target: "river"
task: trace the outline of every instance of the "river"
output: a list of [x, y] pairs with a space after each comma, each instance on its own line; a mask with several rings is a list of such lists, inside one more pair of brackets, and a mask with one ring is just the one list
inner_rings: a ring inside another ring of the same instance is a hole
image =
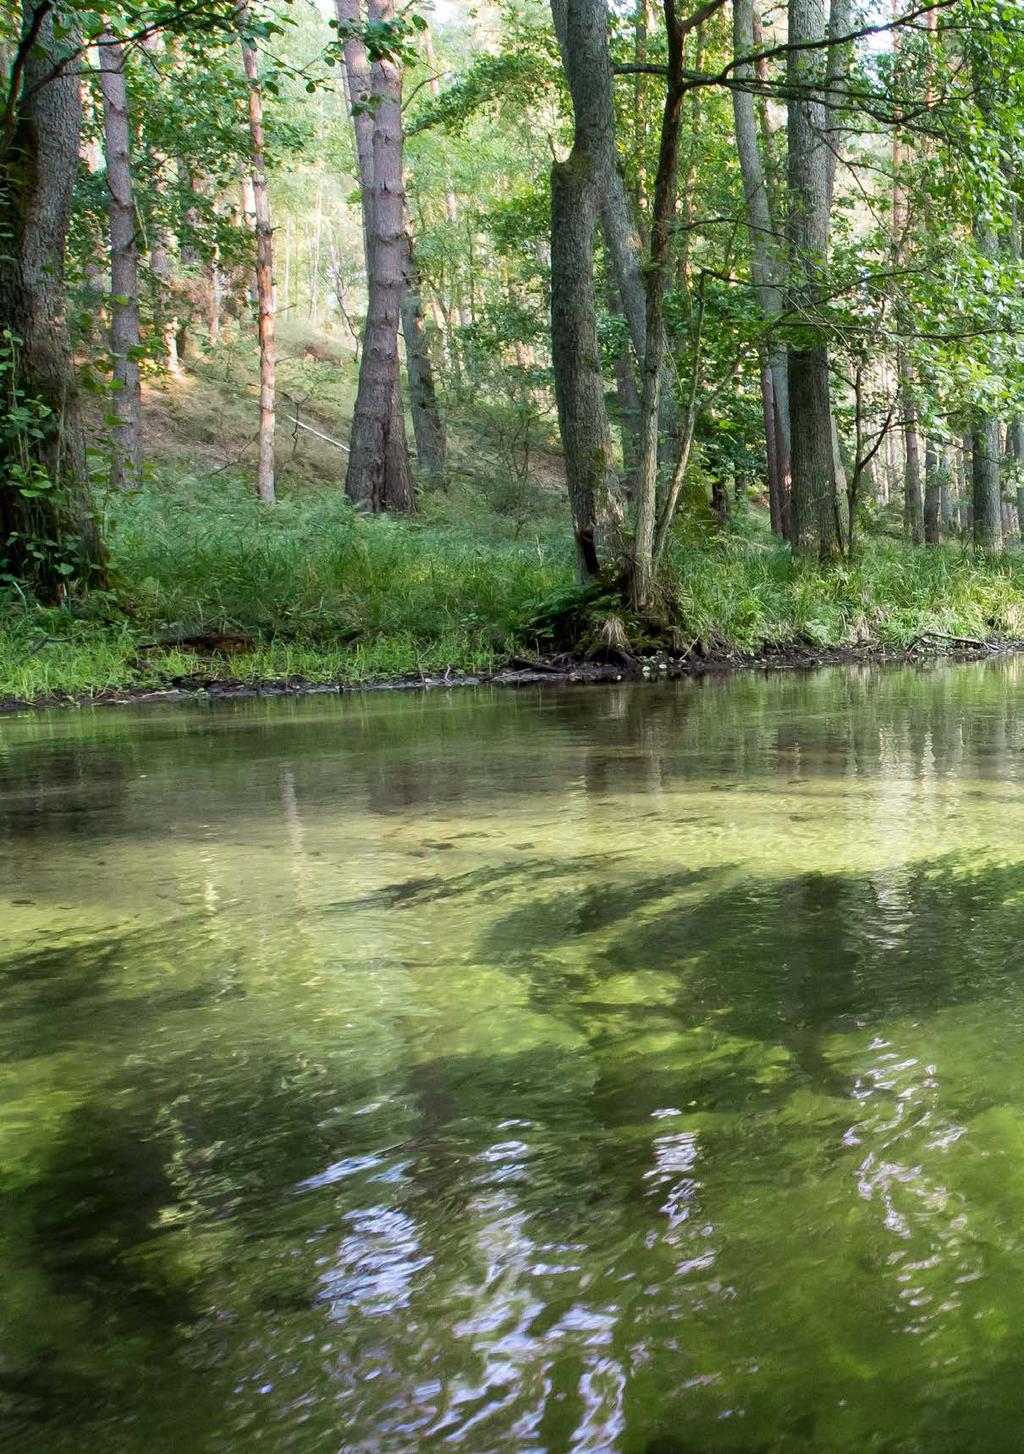
[[490, 1454], [1020, 1454], [1024, 1400], [1024, 662], [928, 669], [854, 669], [664, 684], [356, 696], [23, 715], [0, 724], [0, 1446], [18, 1454], [220, 1454], [455, 1450]]

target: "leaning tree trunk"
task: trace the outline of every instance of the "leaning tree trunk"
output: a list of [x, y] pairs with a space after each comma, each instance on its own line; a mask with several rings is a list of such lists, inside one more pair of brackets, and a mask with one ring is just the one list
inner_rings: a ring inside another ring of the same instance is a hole
[[572, 101], [577, 139], [588, 156], [596, 187], [605, 242], [614, 272], [638, 367], [642, 365], [646, 350], [646, 297], [639, 236], [630, 216], [628, 200], [617, 157], [611, 62], [608, 45], [608, 0], [551, 0], [552, 16]]
[[986, 414], [975, 424], [972, 435], [972, 481], [973, 543], [992, 555], [1002, 551], [1003, 541], [1000, 484], [1000, 432], [998, 420]]
[[275, 323], [272, 226], [266, 169], [262, 99], [259, 82], [257, 54], [244, 28], [248, 20], [248, 4], [243, 4], [238, 13], [243, 61], [248, 87], [248, 108], [252, 161], [252, 179], [255, 219], [255, 277], [257, 298], [260, 369], [260, 411], [257, 480], [257, 492], [263, 503], [274, 504], [276, 499], [274, 446], [276, 414], [275, 349]]
[[551, 318], [552, 356], [556, 397], [580, 579], [584, 582], [599, 573], [602, 529], [618, 519], [617, 487], [598, 340], [593, 269], [594, 230], [599, 206], [599, 189], [593, 162], [578, 143], [567, 161], [552, 166]]
[[141, 483], [142, 466], [138, 248], [130, 148], [130, 128], [123, 51], [108, 31], [98, 47], [103, 108], [111, 267], [110, 341], [115, 389], [111, 401], [113, 415], [118, 421], [112, 432], [111, 484], [114, 489], [137, 489]]
[[[818, 63], [814, 49], [791, 49], [788, 60], [789, 212], [786, 227], [790, 253], [789, 306], [794, 317], [812, 320], [804, 328], [809, 337], [790, 344], [788, 366], [792, 456], [792, 503], [794, 542], [799, 553], [826, 561], [837, 555], [840, 546], [832, 429], [828, 351], [826, 344], [813, 337], [813, 319], [821, 299], [821, 283], [828, 252], [831, 173], [826, 138], [826, 111], [816, 77]], [[789, 0], [789, 43], [812, 47], [824, 41], [825, 19], [820, 0]]]
[[11, 139], [0, 151], [0, 334], [11, 336], [0, 353], [0, 380], [6, 413], [14, 405], [29, 409], [34, 428], [7, 432], [0, 438], [0, 571], [30, 585], [43, 599], [59, 599], [71, 574], [96, 581], [103, 576], [105, 557], [90, 506], [85, 450], [65, 315], [65, 248], [77, 165], [82, 106], [73, 35], [58, 43], [54, 38], [52, 6], [26, 2], [22, 10], [23, 30], [17, 57], [22, 64], [20, 92], [12, 97], [14, 129]]

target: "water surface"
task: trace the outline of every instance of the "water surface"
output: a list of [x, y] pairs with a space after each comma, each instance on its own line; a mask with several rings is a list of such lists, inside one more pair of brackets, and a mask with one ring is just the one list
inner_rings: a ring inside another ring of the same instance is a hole
[[383, 696], [31, 716], [0, 722], [0, 1446], [56, 1454], [461, 1450], [481, 1454], [1020, 1454], [1024, 1391], [1024, 663], [914, 670], [855, 671], [645, 687]]

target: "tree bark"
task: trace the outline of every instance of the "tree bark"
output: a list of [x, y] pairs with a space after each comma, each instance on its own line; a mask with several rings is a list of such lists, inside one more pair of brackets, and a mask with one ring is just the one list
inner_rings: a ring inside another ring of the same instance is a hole
[[255, 276], [257, 297], [260, 370], [260, 412], [257, 487], [258, 498], [271, 505], [276, 500], [274, 447], [276, 399], [275, 363], [275, 325], [272, 228], [266, 169], [262, 100], [258, 74], [257, 53], [246, 35], [245, 26], [248, 19], [248, 4], [243, 4], [238, 13], [243, 61], [248, 87], [248, 110], [252, 157], [252, 178], [255, 220]]
[[433, 371], [423, 319], [420, 276], [415, 258], [411, 230], [407, 222], [405, 237], [406, 255], [401, 304], [402, 329], [405, 345], [410, 405], [418, 463], [427, 475], [435, 481], [444, 481], [447, 471], [447, 439], [437, 400]]
[[[411, 511], [415, 504], [399, 385], [398, 331], [406, 263], [405, 203], [400, 69], [393, 59], [381, 57], [370, 65], [369, 85], [372, 108], [372, 185], [364, 197], [367, 238], [368, 307], [345, 491], [363, 509]], [[389, 25], [394, 19], [393, 0], [367, 0], [367, 19], [372, 23]], [[339, 20], [358, 19], [358, 0], [337, 0]]]
[[990, 415], [980, 417], [972, 431], [972, 480], [973, 536], [974, 544], [992, 555], [1000, 553], [1003, 546], [1000, 487], [1000, 434], [998, 421]]
[[598, 192], [602, 226], [638, 367], [642, 365], [646, 350], [646, 295], [642, 269], [640, 241], [630, 217], [628, 199], [618, 162], [611, 66], [608, 44], [608, 0], [551, 0], [553, 20], [572, 101], [578, 145], [588, 155]]
[[[0, 329], [14, 340], [6, 350], [3, 384], [8, 401], [38, 401], [48, 413], [37, 415], [38, 435], [15, 430], [0, 440], [0, 571], [32, 586], [42, 599], [58, 600], [66, 585], [67, 567], [94, 583], [104, 576], [105, 556], [90, 505], [85, 450], [65, 315], [64, 254], [77, 166], [82, 109], [79, 74], [73, 34], [56, 43], [50, 6], [26, 1], [22, 8], [23, 67], [20, 93], [14, 98], [13, 134], [0, 155]], [[22, 486], [40, 473], [50, 486], [27, 495]]]
[[931, 546], [940, 542], [940, 520], [942, 477], [944, 473], [943, 463], [935, 442], [929, 439], [926, 444], [925, 459], [925, 493], [923, 519], [924, 541]]
[[112, 431], [111, 484], [114, 489], [137, 489], [141, 483], [142, 466], [138, 248], [130, 148], [130, 127], [123, 50], [108, 31], [103, 35], [98, 50], [103, 110], [111, 269], [110, 341], [113, 364], [112, 412], [118, 421]]
[[664, 348], [664, 296], [668, 278], [672, 219], [676, 203], [679, 137], [684, 92], [682, 85], [682, 34], [676, 18], [674, 0], [665, 0], [664, 8], [668, 38], [669, 73], [661, 129], [649, 258], [646, 273], [646, 350], [643, 358], [636, 524], [632, 582], [633, 607], [643, 611], [649, 603], [653, 580], [654, 550], [657, 504], [658, 430], [660, 389]]
[[[743, 185], [751, 247], [751, 276], [762, 317], [769, 327], [777, 320], [783, 309], [779, 230], [773, 218], [757, 131], [754, 94], [738, 85], [732, 92], [737, 152]], [[766, 447], [769, 464], [769, 487], [773, 500], [772, 529], [784, 534], [787, 511], [785, 498], [789, 485], [791, 445], [788, 390], [785, 349], [769, 341], [765, 357], [771, 379], [762, 385]], [[753, 0], [733, 0], [734, 55], [748, 54], [755, 48]], [[754, 82], [754, 64], [744, 61], [735, 67], [736, 82]]]
[[[790, 420], [792, 440], [792, 509], [795, 547], [802, 554], [828, 562], [840, 550], [827, 345], [814, 337], [814, 322], [828, 250], [831, 179], [826, 137], [828, 126], [820, 86], [815, 84], [818, 62], [814, 50], [791, 49], [788, 60], [789, 201], [787, 231], [790, 253], [789, 306], [794, 316], [803, 321], [808, 338], [790, 345], [788, 360]], [[821, 43], [825, 34], [825, 18], [820, 0], [789, 0], [789, 41], [794, 45]]]
[[904, 533], [907, 539], [917, 546], [925, 542], [924, 502], [922, 492], [920, 446], [916, 410], [909, 393], [910, 377], [905, 359], [900, 349], [900, 383], [902, 406], [902, 427], [904, 443]]
[[593, 271], [593, 242], [599, 204], [597, 169], [578, 139], [569, 160], [552, 168], [551, 318], [552, 356], [556, 397], [580, 579], [582, 583], [599, 573], [602, 528], [617, 519], [617, 487], [598, 340]]
[[1017, 468], [1018, 478], [1016, 486], [1016, 505], [1019, 533], [1024, 538], [1024, 419], [1018, 417], [1012, 421], [1010, 432], [1010, 442], [1012, 454]]

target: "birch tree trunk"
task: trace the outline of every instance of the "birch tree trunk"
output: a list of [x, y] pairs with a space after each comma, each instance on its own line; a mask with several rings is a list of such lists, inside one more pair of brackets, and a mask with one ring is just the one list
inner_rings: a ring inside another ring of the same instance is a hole
[[252, 179], [255, 220], [255, 276], [257, 297], [260, 370], [260, 411], [257, 484], [258, 497], [267, 504], [276, 503], [274, 454], [276, 395], [274, 337], [275, 327], [272, 224], [266, 170], [262, 99], [259, 81], [257, 54], [244, 29], [248, 16], [248, 4], [243, 4], [238, 13], [243, 61], [248, 87], [248, 110], [252, 157]]
[[[65, 247], [77, 166], [82, 107], [74, 34], [55, 41], [51, 6], [26, 0], [22, 8], [21, 87], [13, 102], [14, 135], [0, 153], [0, 326], [14, 341], [6, 351], [4, 388], [28, 400], [38, 400], [49, 412], [37, 419], [39, 437], [25, 433], [8, 434], [0, 443], [0, 567], [50, 601], [59, 599], [66, 586], [64, 566], [71, 563], [81, 575], [101, 582], [106, 560], [91, 510], [84, 443], [65, 316]], [[38, 470], [52, 487], [30, 495], [20, 486]]]
[[110, 338], [115, 388], [111, 400], [112, 413], [118, 421], [112, 431], [111, 486], [119, 490], [139, 488], [142, 469], [138, 248], [130, 150], [130, 128], [123, 51], [109, 32], [105, 32], [98, 50], [102, 97], [108, 202], [111, 283]]

